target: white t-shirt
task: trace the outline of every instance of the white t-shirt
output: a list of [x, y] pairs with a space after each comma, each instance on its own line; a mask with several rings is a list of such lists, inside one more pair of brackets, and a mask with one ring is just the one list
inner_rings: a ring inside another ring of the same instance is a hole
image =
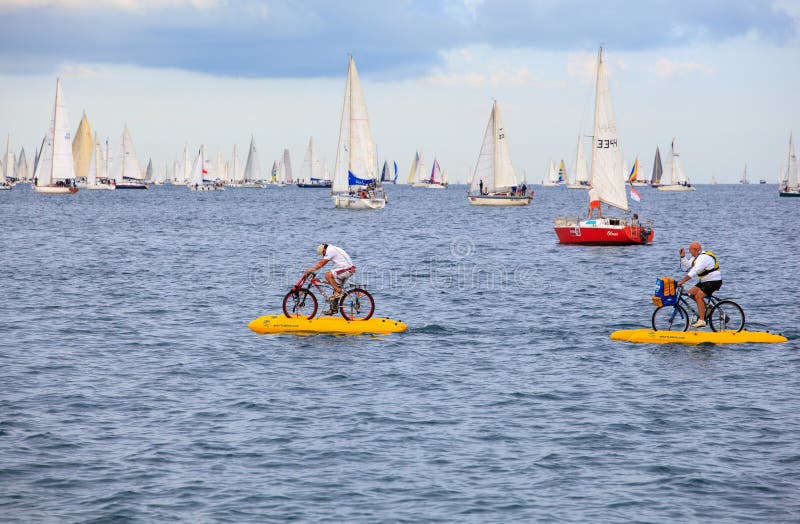
[[330, 261], [334, 266], [334, 270], [347, 269], [354, 266], [347, 253], [342, 249], [332, 245], [328, 245], [325, 254], [323, 258]]
[[588, 196], [589, 194], [589, 200], [590, 202], [599, 201], [599, 191], [595, 188], [594, 187], [589, 190]]
[[[698, 277], [698, 273], [699, 273], [705, 270], [711, 270], [715, 267], [715, 262], [714, 258], [702, 252], [695, 258], [689, 259], [684, 257], [681, 261], [683, 268], [688, 271], [688, 277], [693, 278]], [[703, 282], [709, 282], [722, 280], [720, 269], [709, 273], [698, 279]]]

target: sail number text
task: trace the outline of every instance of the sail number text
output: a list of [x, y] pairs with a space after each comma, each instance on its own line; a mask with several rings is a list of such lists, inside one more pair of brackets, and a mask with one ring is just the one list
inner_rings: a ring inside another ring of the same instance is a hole
[[618, 144], [617, 139], [598, 139], [596, 142], [596, 148], [601, 149], [616, 147]]

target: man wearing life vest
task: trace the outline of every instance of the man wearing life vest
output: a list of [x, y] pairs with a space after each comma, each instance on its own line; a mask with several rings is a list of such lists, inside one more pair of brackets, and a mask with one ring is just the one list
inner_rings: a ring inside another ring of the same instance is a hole
[[699, 242], [692, 242], [689, 247], [692, 258], [687, 260], [683, 247], [679, 252], [682, 267], [689, 272], [677, 283], [678, 287], [696, 276], [700, 281], [689, 290], [689, 294], [694, 296], [698, 309], [699, 319], [691, 326], [695, 328], [706, 327], [705, 312], [706, 308], [704, 298], [711, 295], [722, 286], [722, 278], [717, 258], [711, 251], [703, 251]]
[[305, 272], [306, 275], [317, 271], [329, 262], [333, 263], [334, 268], [325, 274], [326, 281], [331, 285], [334, 290], [334, 294], [332, 298], [330, 311], [326, 314], [333, 314], [336, 310], [338, 305], [338, 301], [343, 295], [341, 287], [350, 276], [355, 273], [356, 269], [347, 253], [342, 248], [327, 244], [320, 244], [316, 249], [317, 253], [322, 257], [319, 262]]

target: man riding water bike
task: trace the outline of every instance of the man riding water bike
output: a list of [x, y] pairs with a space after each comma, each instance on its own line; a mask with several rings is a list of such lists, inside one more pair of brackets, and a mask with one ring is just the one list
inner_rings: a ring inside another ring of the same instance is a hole
[[356, 269], [347, 253], [342, 248], [327, 244], [320, 244], [316, 249], [317, 253], [322, 257], [320, 261], [311, 268], [306, 271], [305, 275], [316, 272], [328, 263], [329, 261], [333, 263], [333, 269], [325, 274], [325, 279], [335, 291], [331, 299], [330, 311], [325, 314], [334, 314], [338, 307], [338, 301], [343, 295], [341, 286], [355, 273]]
[[703, 251], [699, 242], [692, 242], [689, 247], [692, 259], [686, 259], [684, 249], [680, 247], [681, 266], [689, 272], [677, 283], [679, 287], [691, 278], [698, 277], [700, 281], [689, 290], [689, 294], [693, 295], [698, 308], [698, 319], [691, 327], [698, 328], [706, 326], [705, 317], [706, 306], [704, 301], [704, 297], [709, 297], [722, 286], [722, 278], [718, 261], [715, 255], [709, 251]]

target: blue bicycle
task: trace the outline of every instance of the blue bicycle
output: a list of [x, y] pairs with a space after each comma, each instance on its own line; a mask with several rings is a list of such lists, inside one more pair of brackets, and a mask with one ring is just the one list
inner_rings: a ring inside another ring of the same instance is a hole
[[[694, 323], [699, 317], [693, 297], [684, 291], [681, 285], [677, 289], [677, 295], [673, 303], [661, 305], [652, 314], [652, 326], [654, 330], [671, 331], [687, 331], [690, 324]], [[745, 327], [745, 315], [741, 307], [735, 301], [724, 299], [720, 300], [712, 296], [706, 298], [706, 321], [713, 331], [732, 331], [739, 332]]]

